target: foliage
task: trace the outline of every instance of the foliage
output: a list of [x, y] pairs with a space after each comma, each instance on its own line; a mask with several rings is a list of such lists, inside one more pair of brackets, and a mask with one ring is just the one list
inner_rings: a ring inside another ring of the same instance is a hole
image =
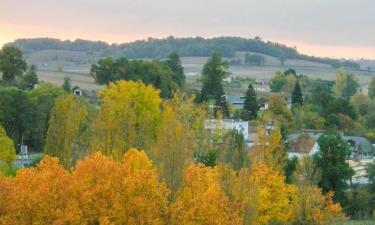
[[64, 81], [62, 87], [66, 92], [70, 92], [72, 90], [71, 81], [70, 77], [64, 77]]
[[242, 119], [246, 121], [249, 120], [256, 119], [259, 108], [257, 97], [256, 93], [251, 83], [250, 83], [246, 92], [244, 105]]
[[259, 36], [252, 39], [248, 39], [237, 37], [219, 37], [207, 39], [200, 37], [177, 38], [170, 36], [162, 39], [150, 38], [129, 43], [125, 43], [117, 45], [110, 45], [106, 43], [98, 41], [90, 41], [79, 39], [72, 41], [67, 40], [63, 41], [56, 39], [47, 38], [25, 39], [19, 39], [11, 44], [17, 47], [28, 53], [49, 49], [62, 50], [81, 51], [92, 54], [99, 55], [113, 55], [117, 57], [124, 56], [131, 58], [166, 58], [171, 52], [175, 52], [181, 56], [210, 56], [213, 52], [218, 51], [225, 57], [233, 57], [237, 51], [250, 52], [255, 52], [272, 56], [278, 58], [288, 59], [287, 58], [304, 60], [327, 64], [331, 65], [333, 68], [348, 67], [355, 69], [359, 69], [359, 64], [355, 62], [347, 60], [342, 60], [309, 56], [298, 53], [296, 49], [288, 47], [282, 44], [268, 41], [263, 41]]
[[263, 66], [265, 62], [265, 57], [261, 55], [255, 54], [251, 54], [247, 53], [245, 54], [245, 58], [244, 62], [247, 64], [259, 66]]
[[52, 156], [57, 157], [65, 168], [71, 168], [75, 163], [79, 159], [86, 155], [85, 151], [86, 151], [88, 144], [88, 140], [85, 136], [86, 129], [88, 128], [88, 105], [84, 100], [78, 97], [78, 98], [70, 94], [60, 96], [56, 99], [54, 107], [51, 112], [44, 150], [45, 154]]
[[295, 84], [295, 85], [292, 95], [292, 104], [294, 105], [298, 105], [302, 106], [303, 104], [303, 96], [302, 92], [301, 87], [298, 81]]
[[261, 163], [254, 163], [251, 168], [250, 174], [248, 176], [246, 171], [242, 170], [239, 176], [240, 178], [240, 189], [238, 189], [237, 197], [241, 215], [244, 221], [244, 224], [286, 224], [292, 220], [293, 216], [293, 205], [296, 198], [296, 191], [294, 186], [286, 184], [282, 175], [265, 164]]
[[[215, 99], [217, 103], [221, 102], [222, 98], [224, 94], [223, 83], [223, 79], [229, 75], [227, 62], [223, 61], [222, 57], [218, 52], [214, 52], [211, 57], [203, 67], [202, 76], [202, 80], [203, 86], [199, 98], [200, 102], [207, 101], [211, 98]], [[221, 105], [222, 104], [216, 104]]]
[[100, 59], [97, 64], [92, 64], [90, 74], [94, 77], [96, 82], [100, 84], [107, 84], [111, 82], [119, 80], [134, 81], [141, 81], [147, 85], [151, 85], [160, 90], [160, 95], [164, 98], [171, 97], [173, 91], [175, 91], [179, 84], [184, 84], [184, 77], [178, 57], [172, 55], [166, 63], [157, 61], [129, 60], [125, 58], [114, 59], [110, 57]]
[[182, 188], [178, 193], [175, 201], [170, 205], [171, 219], [170, 224], [198, 224], [205, 225], [216, 224], [220, 225], [233, 224], [241, 224], [240, 219], [234, 212], [228, 200], [221, 189], [217, 177], [218, 175], [214, 169], [200, 165], [191, 165], [186, 171]]
[[4, 45], [0, 52], [0, 71], [2, 74], [2, 80], [7, 84], [13, 84], [15, 81], [16, 77], [20, 77], [26, 69], [26, 63], [23, 57], [23, 55], [22, 51], [14, 47], [8, 45]]
[[370, 82], [368, 92], [368, 96], [372, 99], [374, 99], [375, 97], [375, 77], [372, 77], [371, 81]]
[[335, 84], [333, 88], [336, 95], [336, 96], [345, 98], [349, 98], [355, 94], [359, 85], [355, 78], [353, 74], [347, 74], [345, 70], [339, 69], [336, 75], [336, 80]]
[[350, 167], [346, 161], [349, 153], [348, 144], [338, 135], [331, 134], [329, 135], [323, 135], [318, 139], [319, 151], [314, 157], [315, 162], [317, 166], [322, 172], [321, 181], [320, 179], [319, 185], [322, 189], [324, 193], [332, 191], [334, 192], [334, 200], [342, 202], [344, 197], [343, 195], [345, 190], [348, 186], [346, 182], [354, 175], [354, 171]]
[[160, 122], [161, 115], [160, 110], [161, 100], [159, 96], [159, 92], [150, 86], [147, 86], [140, 82], [130, 81], [119, 81], [114, 83], [110, 83], [107, 89], [103, 90], [100, 94], [101, 98], [101, 106], [92, 128], [93, 135], [91, 141], [91, 151], [100, 151], [105, 155], [111, 156], [118, 160], [129, 148], [133, 147], [145, 149], [148, 153], [153, 143], [156, 141], [156, 135]]
[[294, 217], [293, 224], [300, 225], [331, 225], [336, 222], [341, 221], [345, 221], [346, 217], [342, 210], [340, 205], [332, 201], [333, 194], [331, 191], [324, 195], [322, 194], [320, 189], [316, 187], [307, 185], [299, 187], [297, 191], [297, 204], [294, 209], [295, 213]]
[[16, 150], [15, 150], [13, 141], [7, 136], [5, 131], [3, 127], [0, 124], [0, 166], [2, 162], [5, 162], [10, 168], [12, 161], [14, 161], [16, 158]]
[[21, 90], [14, 87], [8, 88], [0, 88], [0, 121], [9, 137], [13, 140], [16, 147], [21, 143], [23, 135], [24, 135], [31, 121], [29, 116], [31, 113], [30, 108], [31, 110], [30, 103], [26, 91]]
[[286, 85], [287, 81], [285, 75], [280, 71], [276, 71], [271, 78], [270, 82], [270, 86], [271, 92], [278, 92], [282, 91], [283, 87]]
[[185, 85], [185, 77], [184, 72], [181, 61], [178, 55], [179, 54], [173, 53], [169, 55], [167, 61], [166, 59], [166, 63], [171, 70], [172, 72], [172, 78], [175, 83], [180, 87], [184, 87]]
[[157, 166], [161, 179], [167, 184], [171, 191], [171, 199], [173, 199], [182, 182], [183, 173], [189, 163], [191, 163], [193, 159], [194, 139], [194, 132], [188, 128], [185, 123], [180, 122], [177, 118], [176, 114], [171, 107], [167, 105], [163, 109], [161, 123], [158, 130], [156, 143], [152, 149], [152, 155], [156, 166]]
[[35, 65], [31, 65], [26, 73], [23, 77], [23, 79], [27, 88], [32, 89], [36, 86], [39, 82], [37, 74], [37, 67]]

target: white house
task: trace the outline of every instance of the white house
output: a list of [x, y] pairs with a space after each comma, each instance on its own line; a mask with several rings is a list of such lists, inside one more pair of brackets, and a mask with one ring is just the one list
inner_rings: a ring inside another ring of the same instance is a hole
[[249, 140], [249, 125], [248, 121], [238, 121], [231, 119], [224, 119], [220, 120], [214, 119], [209, 119], [205, 121], [205, 128], [208, 129], [215, 130], [213, 129], [231, 130], [235, 130], [243, 134], [245, 140]]

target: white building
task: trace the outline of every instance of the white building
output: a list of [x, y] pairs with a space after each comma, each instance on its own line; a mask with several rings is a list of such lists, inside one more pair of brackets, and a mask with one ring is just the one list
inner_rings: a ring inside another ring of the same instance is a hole
[[214, 119], [210, 119], [205, 121], [205, 128], [213, 130], [214, 129], [231, 130], [235, 130], [243, 134], [245, 140], [249, 140], [249, 125], [248, 121], [236, 121], [232, 119], [224, 119], [220, 120]]

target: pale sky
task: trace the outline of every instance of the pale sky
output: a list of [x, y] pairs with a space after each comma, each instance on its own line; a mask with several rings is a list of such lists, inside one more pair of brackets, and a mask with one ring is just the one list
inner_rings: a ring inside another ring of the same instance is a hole
[[209, 37], [220, 36], [239, 36], [249, 38], [259, 36], [266, 40], [276, 41], [291, 46], [296, 46], [299, 51], [306, 54], [321, 56], [353, 58], [375, 58], [375, 0], [369, 0], [202, 0], [0, 0], [0, 45], [18, 38], [50, 37], [73, 40], [78, 38], [121, 43], [149, 37], [165, 37], [171, 35], [178, 37], [197, 36]]

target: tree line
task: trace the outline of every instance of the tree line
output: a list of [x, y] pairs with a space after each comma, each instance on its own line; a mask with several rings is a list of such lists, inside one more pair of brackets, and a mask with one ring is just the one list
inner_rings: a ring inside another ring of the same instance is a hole
[[150, 38], [129, 43], [117, 44], [110, 45], [103, 42], [97, 42], [82, 40], [78, 39], [74, 41], [62, 41], [58, 39], [45, 38], [29, 39], [20, 39], [10, 44], [22, 50], [28, 54], [37, 51], [50, 49], [55, 50], [60, 50], [81, 51], [101, 57], [111, 56], [115, 58], [125, 57], [133, 59], [148, 58], [159, 59], [166, 58], [170, 52], [175, 52], [181, 56], [203, 56], [208, 57], [214, 52], [218, 52], [225, 57], [233, 57], [235, 53], [239, 51], [244, 52], [251, 52], [264, 54], [278, 58], [282, 63], [288, 59], [298, 59], [316, 62], [330, 65], [334, 68], [346, 67], [356, 69], [360, 68], [358, 63], [348, 60], [342, 60], [309, 56], [301, 54], [294, 48], [288, 47], [282, 44], [268, 41], [264, 41], [258, 37], [251, 39], [236, 37], [220, 37], [208, 39], [200, 37], [178, 38], [171, 36], [162, 39]]

